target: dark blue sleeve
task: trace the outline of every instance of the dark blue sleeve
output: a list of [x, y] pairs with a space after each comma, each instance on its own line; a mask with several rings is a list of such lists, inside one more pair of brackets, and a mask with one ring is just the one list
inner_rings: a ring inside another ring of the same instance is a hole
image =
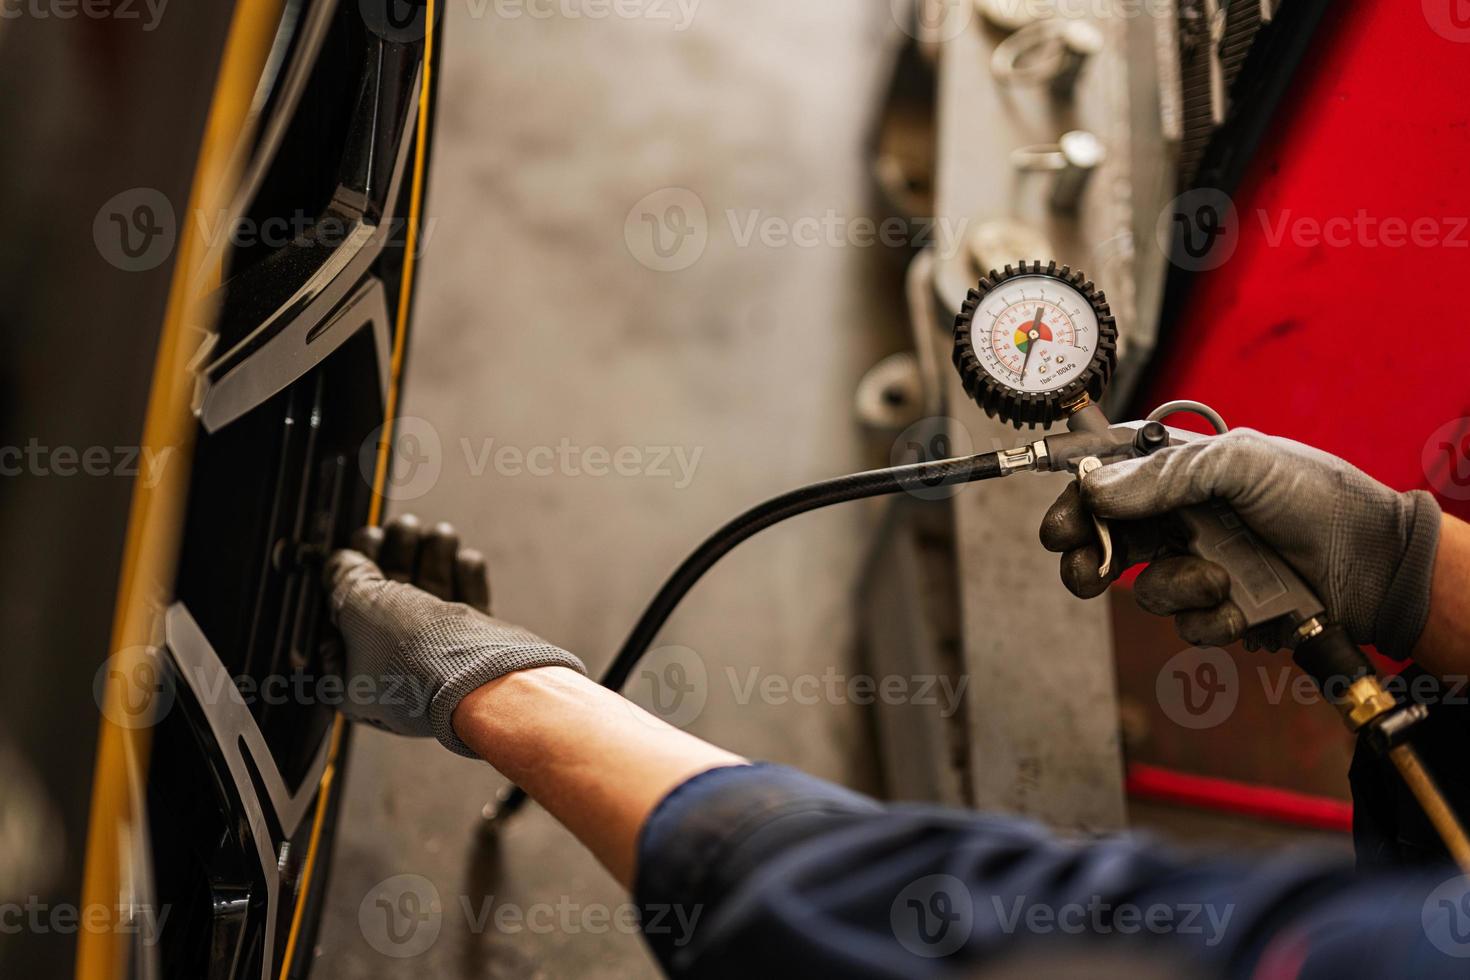
[[[1454, 870], [1405, 876], [1359, 876], [1337, 858], [1302, 855], [1191, 860], [1143, 837], [1124, 836], [1084, 842], [1063, 842], [1029, 821], [922, 806], [888, 806], [786, 768], [754, 766], [715, 770], [686, 782], [661, 803], [642, 831], [635, 891], [646, 937], [666, 972], [675, 978], [821, 976], [884, 978], [972, 975], [976, 967], [1027, 958], [1079, 957], [1084, 964], [1113, 963], [1127, 973], [1127, 961], [1172, 967], [1168, 976], [1313, 979], [1404, 977], [1462, 979], [1470, 975], [1470, 887]], [[1071, 969], [1039, 975], [1094, 975]]]

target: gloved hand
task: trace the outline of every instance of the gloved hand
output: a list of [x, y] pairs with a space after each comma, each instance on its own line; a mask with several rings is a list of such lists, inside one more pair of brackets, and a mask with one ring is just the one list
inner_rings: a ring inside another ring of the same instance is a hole
[[[1150, 457], [1105, 466], [1085, 479], [1080, 492], [1074, 481], [1044, 517], [1040, 536], [1046, 549], [1061, 553], [1061, 578], [1068, 589], [1083, 599], [1099, 595], [1129, 567], [1150, 561], [1133, 586], [1137, 603], [1148, 613], [1175, 617], [1180, 636], [1190, 644], [1221, 645], [1244, 638], [1250, 647], [1282, 648], [1290, 629], [1263, 627], [1246, 635], [1243, 612], [1230, 600], [1230, 580], [1223, 567], [1188, 554], [1180, 529], [1162, 514], [1215, 497], [1228, 501], [1248, 526], [1293, 566], [1357, 643], [1376, 645], [1385, 655], [1408, 658], [1426, 623], [1441, 513], [1434, 498], [1423, 490], [1399, 494], [1334, 456], [1295, 442], [1241, 428], [1228, 434], [1162, 450]], [[1116, 555], [1108, 579], [1099, 578], [1100, 550], [1090, 518], [1093, 513], [1110, 521]]]
[[[326, 563], [325, 574], [333, 620], [344, 636], [348, 693], [344, 712], [352, 718], [398, 734], [420, 737], [432, 736], [460, 756], [477, 757], [453, 732], [450, 717], [468, 693], [510, 672], [558, 665], [587, 673], [580, 659], [524, 630], [489, 617], [489, 590], [484, 559], [476, 552], [461, 549], [453, 527], [441, 523], [425, 533], [412, 515], [395, 520], [386, 530], [364, 528], [353, 537], [353, 550], [338, 551]], [[371, 689], [371, 698], [357, 692]]]

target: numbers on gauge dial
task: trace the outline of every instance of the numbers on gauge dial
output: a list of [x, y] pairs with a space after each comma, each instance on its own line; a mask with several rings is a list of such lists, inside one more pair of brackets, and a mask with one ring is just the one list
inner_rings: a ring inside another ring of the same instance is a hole
[[1097, 350], [1099, 330], [1097, 316], [1089, 301], [1077, 290], [1050, 277], [1030, 276], [1009, 280], [987, 296], [975, 322], [989, 324], [984, 345], [976, 344], [980, 362], [990, 374], [1003, 384], [1021, 391], [1040, 393], [1058, 390], [1077, 378], [1089, 364]]

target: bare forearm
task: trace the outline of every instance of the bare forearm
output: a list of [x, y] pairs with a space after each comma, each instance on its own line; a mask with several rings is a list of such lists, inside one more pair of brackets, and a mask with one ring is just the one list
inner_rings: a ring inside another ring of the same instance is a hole
[[549, 668], [510, 674], [466, 696], [452, 715], [457, 735], [496, 769], [514, 781], [577, 836], [622, 884], [632, 886], [638, 833], [657, 804], [679, 784], [704, 771], [748, 761], [672, 727], [613, 692], [569, 669]]
[[1444, 515], [1432, 581], [1430, 609], [1427, 623], [1414, 651], [1414, 659], [1426, 670], [1442, 678], [1460, 678], [1470, 676], [1470, 535], [1470, 525], [1452, 516]]

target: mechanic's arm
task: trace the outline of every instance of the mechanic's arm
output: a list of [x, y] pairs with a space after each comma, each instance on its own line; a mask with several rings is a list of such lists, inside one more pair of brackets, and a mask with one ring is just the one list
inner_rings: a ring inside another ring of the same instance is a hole
[[455, 731], [470, 749], [518, 785], [578, 837], [623, 886], [633, 887], [638, 833], [661, 800], [691, 777], [718, 767], [746, 765], [747, 761], [671, 726], [580, 673], [562, 667], [517, 672], [490, 683], [467, 695], [452, 716]]
[[372, 683], [377, 696], [351, 699], [348, 713], [356, 719], [399, 734], [435, 737], [457, 754], [484, 759], [522, 788], [572, 831], [623, 885], [632, 886], [637, 835], [657, 803], [688, 778], [715, 767], [747, 764], [743, 759], [678, 730], [588, 678], [581, 660], [523, 629], [489, 617], [489, 581], [481, 554], [462, 548], [454, 528], [443, 523], [426, 530], [409, 514], [381, 529], [365, 528], [354, 537], [355, 550], [334, 554], [326, 570], [334, 617], [345, 636], [348, 676]]
[[645, 935], [665, 969], [676, 978], [823, 975], [882, 978], [947, 976], [955, 965], [989, 963], [1041, 945], [1074, 960], [1047, 964], [1070, 975], [1092, 975], [1113, 954], [1131, 958], [1115, 976], [1150, 977], [1136, 967], [1181, 957], [1188, 975], [1264, 976], [1287, 970], [1301, 980], [1345, 975], [1459, 977], [1461, 962], [1433, 948], [1458, 934], [1420, 916], [1441, 876], [1368, 885], [1329, 863], [1189, 863], [1145, 841], [1059, 842], [1032, 824], [934, 808], [891, 807], [779, 766], [746, 766], [739, 758], [669, 727], [582, 677], [580, 660], [522, 629], [489, 618], [482, 558], [459, 550], [453, 531], [443, 526], [423, 535], [413, 522], [399, 522], [333, 557], [327, 568], [334, 617], [345, 635], [348, 676], [383, 681], [378, 699], [349, 698], [350, 715], [393, 732], [436, 737], [455, 753], [486, 758], [530, 791], [635, 892]]

